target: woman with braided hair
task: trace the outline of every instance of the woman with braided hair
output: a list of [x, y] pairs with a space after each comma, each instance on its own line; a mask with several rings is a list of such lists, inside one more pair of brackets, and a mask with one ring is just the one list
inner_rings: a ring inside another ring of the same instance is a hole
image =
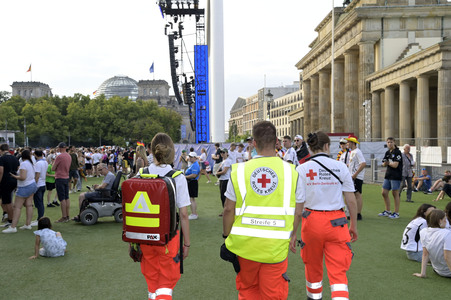
[[[305, 266], [305, 271], [307, 295], [307, 299], [322, 299], [323, 259], [325, 259], [332, 294], [332, 298], [349, 299], [348, 285], [346, 273], [350, 266], [353, 254], [349, 243], [357, 240], [357, 207], [354, 193], [355, 189], [350, 173], [346, 165], [330, 158], [330, 139], [326, 133], [319, 131], [308, 135], [307, 142], [310, 150], [313, 154], [308, 161], [296, 168], [303, 188], [300, 197], [295, 200], [297, 201], [292, 237], [290, 243], [291, 252], [296, 252], [296, 232], [302, 219], [301, 239], [299, 242], [301, 246], [301, 256]], [[348, 230], [346, 215], [343, 210], [344, 205], [343, 194], [349, 211], [351, 223]]]

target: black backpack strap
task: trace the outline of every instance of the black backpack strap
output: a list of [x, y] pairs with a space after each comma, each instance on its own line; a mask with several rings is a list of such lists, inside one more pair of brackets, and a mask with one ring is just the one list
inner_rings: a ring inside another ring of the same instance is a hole
[[330, 173], [332, 175], [342, 184], [343, 184], [342, 180], [332, 171], [328, 168], [318, 161], [312, 158], [311, 160], [316, 162], [317, 163]]

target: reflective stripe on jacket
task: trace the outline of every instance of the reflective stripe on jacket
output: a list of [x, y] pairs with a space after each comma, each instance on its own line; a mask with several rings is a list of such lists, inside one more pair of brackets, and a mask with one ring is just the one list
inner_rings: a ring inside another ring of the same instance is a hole
[[228, 249], [232, 252], [241, 257], [251, 260], [264, 263], [279, 263], [287, 258], [290, 237], [293, 227], [295, 204], [295, 193], [298, 177], [294, 165], [283, 161], [277, 157], [260, 157], [247, 162], [232, 165], [231, 179], [237, 199], [236, 204], [235, 218], [231, 232], [225, 242]]

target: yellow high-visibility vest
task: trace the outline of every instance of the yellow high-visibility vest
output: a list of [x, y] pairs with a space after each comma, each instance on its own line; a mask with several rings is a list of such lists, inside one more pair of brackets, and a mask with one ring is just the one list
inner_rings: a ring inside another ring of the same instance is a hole
[[276, 157], [261, 157], [246, 162], [232, 165], [231, 178], [236, 196], [235, 219], [230, 233], [225, 242], [228, 249], [237, 255], [246, 259], [264, 263], [279, 263], [287, 258], [290, 238], [293, 226], [295, 207], [295, 194], [298, 177], [295, 166]]

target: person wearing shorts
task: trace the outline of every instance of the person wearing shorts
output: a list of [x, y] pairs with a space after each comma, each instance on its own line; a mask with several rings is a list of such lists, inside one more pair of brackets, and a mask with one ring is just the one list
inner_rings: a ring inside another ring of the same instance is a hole
[[56, 157], [54, 156], [49, 156], [47, 173], [46, 174], [46, 180], [47, 200], [47, 207], [52, 207], [59, 206], [59, 204], [55, 196], [52, 204], [52, 191], [56, 188], [55, 183], [55, 171], [51, 170], [54, 163]]
[[67, 153], [66, 144], [62, 141], [58, 146], [61, 154], [56, 157], [55, 162], [52, 167], [52, 170], [55, 171], [55, 182], [57, 193], [58, 199], [61, 203], [62, 216], [56, 223], [66, 222], [70, 221], [69, 216], [70, 203], [69, 196], [69, 173], [70, 167], [72, 160], [71, 156]]
[[[102, 197], [105, 193], [101, 190], [107, 190], [107, 191], [111, 190], [111, 189], [116, 178], [116, 176], [108, 169], [107, 164], [101, 163], [98, 166], [98, 170], [103, 177], [104, 175], [104, 178], [101, 185], [94, 185], [91, 187], [95, 190], [92, 192], [81, 193], [79, 196], [79, 208], [81, 208], [82, 204], [85, 199], [90, 199], [98, 197]], [[80, 220], [80, 216], [79, 215], [73, 218], [73, 220], [77, 222], [81, 221]]]
[[1, 203], [2, 208], [5, 213], [6, 223], [1, 227], [8, 227], [12, 222], [13, 215], [12, 196], [13, 191], [17, 188], [17, 180], [9, 174], [12, 173], [16, 173], [20, 165], [18, 159], [13, 155], [9, 152], [9, 148], [8, 144], [2, 144], [0, 147], [0, 196], [2, 204]]
[[190, 220], [194, 220], [198, 219], [197, 208], [197, 204], [195, 200], [198, 196], [198, 180], [200, 176], [200, 168], [199, 164], [197, 160], [197, 154], [194, 152], [189, 152], [189, 160], [191, 163], [190, 167], [186, 170], [185, 174], [188, 184], [188, 189], [190, 198], [191, 206], [191, 213], [188, 218]]
[[355, 195], [357, 203], [357, 220], [362, 220], [362, 216], [361, 214], [363, 205], [362, 192], [362, 188], [365, 170], [366, 162], [362, 152], [358, 147], [357, 149], [357, 144], [360, 144], [356, 136], [350, 135], [346, 139], [347, 141], [348, 149], [350, 149], [349, 155], [349, 159], [348, 168], [352, 177], [354, 183], [355, 191]]
[[[382, 194], [385, 205], [385, 210], [381, 213], [379, 213], [379, 216], [390, 217], [388, 218], [395, 219], [399, 218], [399, 211], [400, 203], [399, 190], [401, 185], [402, 177], [402, 153], [396, 145], [393, 137], [389, 137], [386, 142], [388, 148], [382, 161], [383, 162], [382, 166], [387, 168], [382, 188]], [[392, 194], [394, 199], [395, 209], [392, 214], [390, 207], [389, 191], [392, 190]]]

